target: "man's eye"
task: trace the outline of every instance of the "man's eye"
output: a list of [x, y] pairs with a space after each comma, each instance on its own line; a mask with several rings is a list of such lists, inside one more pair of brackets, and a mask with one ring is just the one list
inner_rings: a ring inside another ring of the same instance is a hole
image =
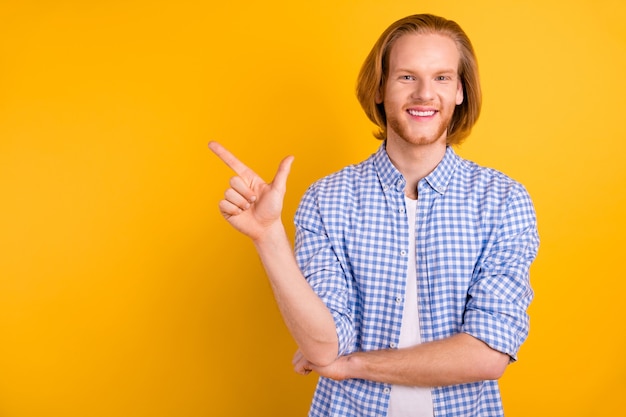
[[414, 80], [414, 77], [410, 75], [404, 75], [400, 77], [403, 80], [409, 81]]
[[439, 81], [446, 81], [450, 80], [450, 77], [446, 76], [442, 76], [444, 75], [436, 77], [436, 80]]

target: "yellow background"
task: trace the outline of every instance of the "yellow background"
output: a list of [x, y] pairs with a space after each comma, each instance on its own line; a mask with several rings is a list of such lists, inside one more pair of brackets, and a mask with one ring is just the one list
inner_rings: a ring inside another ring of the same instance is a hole
[[472, 39], [479, 58], [485, 98], [481, 119], [459, 154], [501, 170], [527, 185], [537, 207], [542, 245], [531, 275], [537, 297], [531, 307], [532, 335], [501, 382], [508, 417], [621, 416], [626, 392], [625, 260], [626, 122], [626, 6], [619, 0], [559, 1], [285, 1], [3, 0], [0, 5], [0, 415], [4, 417], [59, 416], [305, 416], [316, 379], [293, 374], [289, 363], [295, 347], [283, 325], [251, 244], [225, 224], [216, 207], [231, 174], [205, 147], [209, 139], [219, 140], [269, 180], [283, 155], [296, 155], [285, 208], [289, 223], [302, 192], [315, 179], [368, 156], [379, 145], [352, 92], [359, 66], [380, 32], [395, 19], [417, 12], [431, 12], [457, 20]]

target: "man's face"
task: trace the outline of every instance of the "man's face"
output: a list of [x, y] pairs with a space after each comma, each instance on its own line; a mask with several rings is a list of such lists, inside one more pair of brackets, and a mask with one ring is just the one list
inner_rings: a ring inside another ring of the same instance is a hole
[[387, 142], [403, 141], [405, 146], [409, 144], [424, 145], [440, 142], [445, 143], [447, 132], [455, 107], [463, 101], [462, 85], [457, 71], [460, 57], [458, 50], [453, 40], [446, 36], [431, 34], [407, 34], [396, 40], [391, 49], [389, 59], [389, 74], [381, 96], [378, 101], [384, 103], [387, 120]]

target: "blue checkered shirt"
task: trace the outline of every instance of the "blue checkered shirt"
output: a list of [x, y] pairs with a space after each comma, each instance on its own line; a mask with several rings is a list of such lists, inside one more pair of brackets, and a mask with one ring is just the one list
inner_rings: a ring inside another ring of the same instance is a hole
[[[461, 158], [449, 146], [443, 159], [432, 173], [419, 182], [416, 225], [408, 225], [404, 199], [405, 179], [390, 161], [383, 143], [377, 153], [358, 165], [351, 166], [318, 181], [307, 190], [296, 213], [296, 254], [299, 265], [311, 286], [326, 304], [335, 320], [341, 356], [353, 352], [395, 348], [399, 340], [408, 260], [408, 227], [415, 227], [419, 311], [422, 340], [426, 342], [448, 337], [460, 332], [468, 333], [516, 360], [516, 353], [528, 334], [529, 320], [526, 311], [533, 296], [529, 281], [529, 267], [536, 255], [539, 242], [533, 205], [523, 186], [497, 171], [479, 166]], [[392, 385], [355, 379], [337, 381], [320, 377], [309, 416], [381, 417], [386, 416]], [[503, 411], [497, 381], [482, 381], [474, 383], [432, 388], [432, 396], [435, 416], [503, 416]]]

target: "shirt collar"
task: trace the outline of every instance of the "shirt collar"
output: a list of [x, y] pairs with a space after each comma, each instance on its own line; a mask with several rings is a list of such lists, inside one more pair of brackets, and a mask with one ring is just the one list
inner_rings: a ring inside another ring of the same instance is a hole
[[461, 159], [456, 154], [451, 146], [447, 146], [445, 154], [441, 162], [437, 166], [425, 179], [432, 188], [439, 193], [444, 194], [453, 175]]
[[[447, 146], [446, 151], [442, 160], [432, 172], [423, 179], [435, 190], [440, 194], [444, 194], [450, 181], [451, 177], [461, 159], [457, 156], [452, 147]], [[385, 149], [385, 142], [383, 142], [374, 156], [373, 160], [381, 182], [384, 188], [395, 187], [403, 190], [405, 185], [405, 181], [402, 175], [392, 163]]]

